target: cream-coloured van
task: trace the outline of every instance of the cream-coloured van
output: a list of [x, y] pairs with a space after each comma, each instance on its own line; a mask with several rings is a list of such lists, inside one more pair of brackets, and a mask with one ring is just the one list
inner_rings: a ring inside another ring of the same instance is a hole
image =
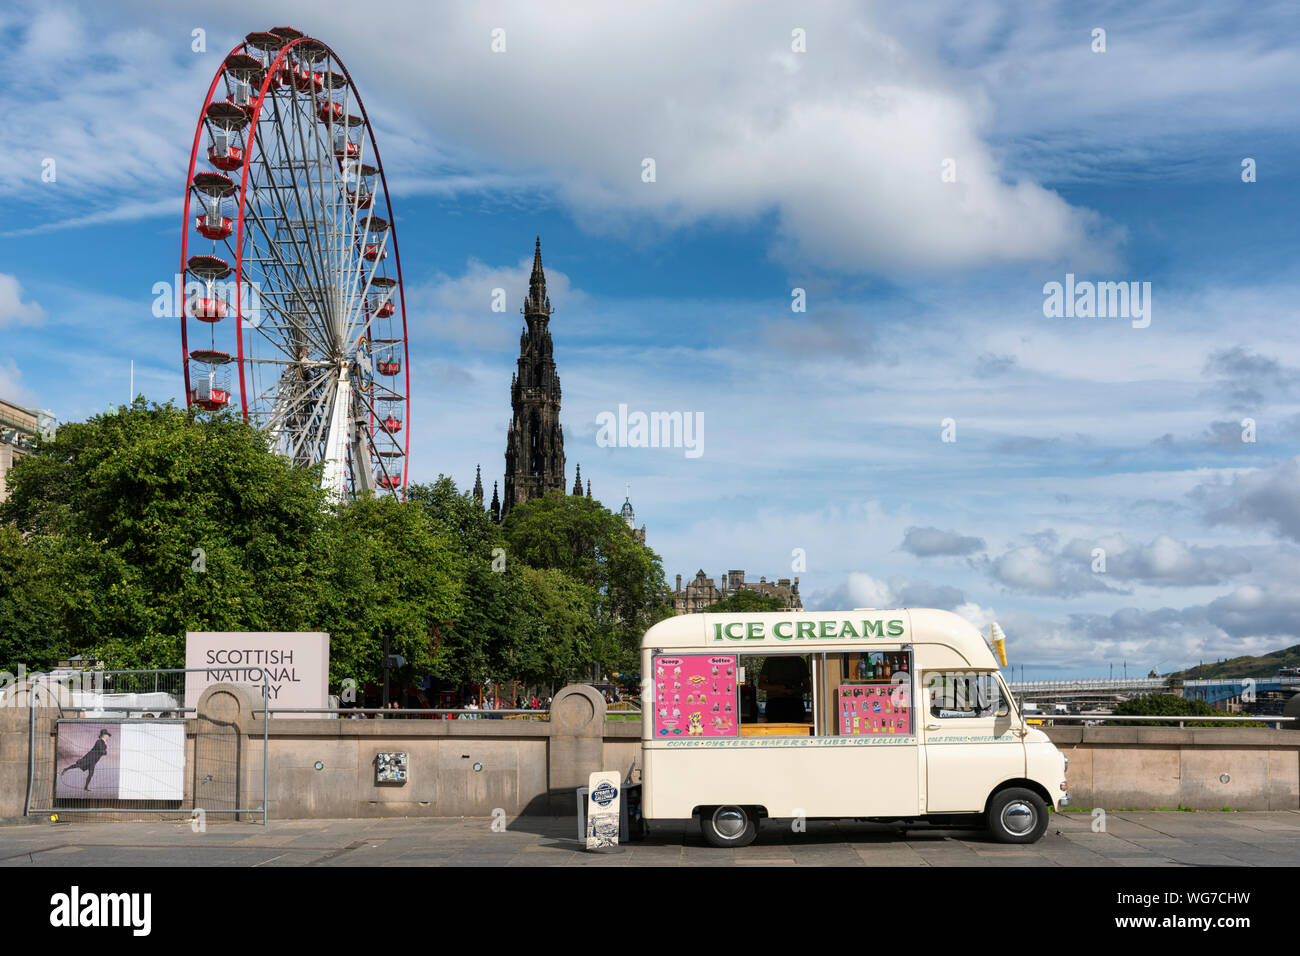
[[[1038, 840], [1048, 824], [1048, 807], [1066, 806], [1066, 758], [1040, 729], [1027, 726], [1004, 684], [993, 649], [973, 625], [951, 612], [927, 609], [819, 611], [819, 612], [678, 615], [650, 627], [642, 641], [643, 761], [642, 812], [645, 821], [699, 818], [705, 838], [716, 847], [738, 847], [753, 842], [761, 819], [852, 818], [965, 826], [978, 822], [1001, 842], [1028, 843]], [[1003, 656], [1001, 629], [991, 629]]]

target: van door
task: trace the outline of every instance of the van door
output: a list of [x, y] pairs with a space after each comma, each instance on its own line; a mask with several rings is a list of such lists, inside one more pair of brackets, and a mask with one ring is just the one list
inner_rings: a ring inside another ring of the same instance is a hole
[[1025, 776], [1026, 761], [1024, 728], [995, 671], [933, 670], [922, 675], [926, 691], [920, 715], [926, 772], [925, 813], [983, 811], [991, 791], [1004, 780]]

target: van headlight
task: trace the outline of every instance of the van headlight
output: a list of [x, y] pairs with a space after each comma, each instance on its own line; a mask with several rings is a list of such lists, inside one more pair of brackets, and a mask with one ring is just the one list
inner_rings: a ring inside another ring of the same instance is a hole
[[1069, 758], [1067, 754], [1063, 754], [1065, 770], [1068, 774]]

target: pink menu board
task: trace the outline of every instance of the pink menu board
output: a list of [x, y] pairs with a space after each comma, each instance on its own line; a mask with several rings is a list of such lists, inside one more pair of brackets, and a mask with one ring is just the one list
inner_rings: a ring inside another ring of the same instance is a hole
[[714, 656], [654, 657], [653, 662], [655, 737], [738, 737], [738, 701], [736, 677], [737, 658], [732, 656]]
[[912, 733], [911, 720], [911, 709], [907, 704], [906, 686], [889, 682], [843, 685], [838, 688], [840, 735], [883, 735]]

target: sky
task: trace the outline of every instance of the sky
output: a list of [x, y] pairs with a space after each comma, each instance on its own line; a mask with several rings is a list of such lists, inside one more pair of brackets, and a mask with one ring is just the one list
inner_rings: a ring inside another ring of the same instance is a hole
[[[669, 580], [742, 568], [749, 579], [797, 577], [805, 608], [938, 606], [1005, 629], [1016, 678], [1133, 676], [1297, 644], [1300, 615], [1300, 326], [1296, 325], [1300, 138], [1300, 13], [1293, 3], [654, 3], [374, 3], [367, 10], [317, 3], [16, 2], [0, 11], [0, 109], [9, 130], [0, 153], [0, 396], [75, 421], [127, 400], [133, 387], [151, 401], [185, 400], [178, 324], [152, 315], [153, 285], [177, 271], [190, 147], [207, 87], [226, 54], [249, 31], [289, 24], [328, 43], [348, 67], [373, 125], [400, 241], [411, 363], [411, 480], [501, 481], [522, 304], [536, 235], [543, 241], [569, 486], [577, 464], [596, 497], [617, 511], [627, 493]], [[680, 412], [703, 424], [699, 448], [606, 446], [597, 421], [625, 405], [630, 412]], [[1125, 283], [1142, 315], [1051, 309], [1051, 286]], [[491, 310], [494, 288], [506, 289], [508, 310]]]

